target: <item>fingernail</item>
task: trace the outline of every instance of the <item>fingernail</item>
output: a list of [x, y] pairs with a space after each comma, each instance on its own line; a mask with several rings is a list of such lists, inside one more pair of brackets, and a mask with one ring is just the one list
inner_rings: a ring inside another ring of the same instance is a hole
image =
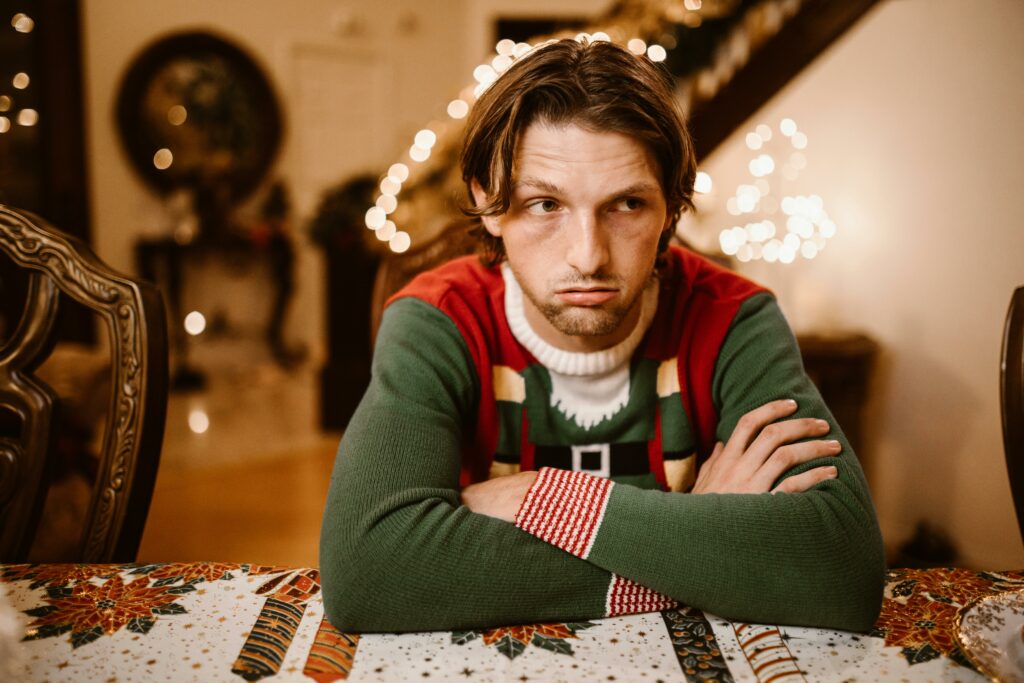
[[830, 478], [834, 478], [838, 475], [838, 471], [836, 467], [829, 467], [829, 474]]
[[829, 446], [832, 450], [839, 451], [841, 448], [841, 443], [837, 440], [831, 440], [827, 442]]
[[816, 423], [817, 426], [822, 429], [830, 429], [830, 426], [828, 422], [824, 420], [823, 420], [818, 419]]
[[795, 400], [789, 399], [784, 402], [786, 403], [788, 407], [793, 407], [793, 408], [797, 407], [797, 403]]

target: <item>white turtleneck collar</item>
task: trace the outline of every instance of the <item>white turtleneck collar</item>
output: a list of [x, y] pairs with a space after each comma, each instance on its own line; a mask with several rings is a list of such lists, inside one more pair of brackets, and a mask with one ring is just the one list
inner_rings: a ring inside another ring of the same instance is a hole
[[507, 320], [514, 337], [548, 370], [552, 380], [551, 405], [556, 407], [570, 419], [587, 429], [609, 418], [619, 411], [629, 400], [630, 360], [652, 321], [657, 308], [658, 286], [653, 278], [641, 296], [640, 315], [634, 328], [624, 340], [610, 348], [594, 352], [572, 352], [557, 348], [540, 338], [527, 321], [523, 308], [523, 292], [507, 262], [502, 265], [502, 273], [505, 284], [505, 311]]

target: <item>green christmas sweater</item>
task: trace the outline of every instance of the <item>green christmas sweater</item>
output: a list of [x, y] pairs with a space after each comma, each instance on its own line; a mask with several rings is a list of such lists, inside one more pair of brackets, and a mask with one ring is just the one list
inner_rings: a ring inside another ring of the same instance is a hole
[[[576, 620], [664, 609], [682, 602], [733, 620], [868, 630], [880, 608], [885, 573], [881, 538], [867, 486], [853, 451], [805, 373], [793, 335], [769, 292], [689, 252], [672, 247], [658, 277], [643, 294], [640, 320], [630, 337], [609, 350], [591, 354], [566, 352], [547, 345], [531, 330], [522, 313], [522, 292], [507, 268], [485, 268], [474, 258], [459, 259], [417, 278], [388, 302], [378, 334], [370, 385], [340, 444], [323, 521], [320, 558], [325, 610], [333, 625], [349, 631], [405, 631], [475, 628], [532, 622]], [[798, 415], [825, 418], [844, 447], [841, 455], [793, 468], [786, 477], [825, 463], [837, 466], [838, 476], [800, 494], [689, 494], [698, 469], [716, 441], [727, 441], [742, 414], [780, 397], [798, 401]], [[470, 512], [459, 500], [462, 485], [522, 470], [540, 470], [513, 524]]]

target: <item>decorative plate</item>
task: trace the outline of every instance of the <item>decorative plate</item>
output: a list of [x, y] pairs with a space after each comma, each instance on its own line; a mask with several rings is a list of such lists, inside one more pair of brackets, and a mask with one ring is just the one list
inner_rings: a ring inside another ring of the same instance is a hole
[[978, 599], [962, 609], [956, 629], [956, 635], [964, 652], [977, 666], [984, 673], [1000, 683], [1024, 683], [1024, 589], [989, 595]]

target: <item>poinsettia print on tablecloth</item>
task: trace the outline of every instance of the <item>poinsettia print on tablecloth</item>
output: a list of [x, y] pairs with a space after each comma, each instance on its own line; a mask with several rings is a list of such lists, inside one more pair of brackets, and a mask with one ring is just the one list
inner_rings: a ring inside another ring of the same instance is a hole
[[458, 631], [452, 633], [452, 643], [462, 645], [480, 638], [485, 646], [492, 647], [510, 659], [514, 659], [523, 653], [527, 646], [531, 645], [560, 654], [573, 655], [572, 645], [567, 640], [577, 638], [576, 632], [597, 625], [587, 621], [581, 622], [538, 624], [523, 625], [482, 630]]
[[973, 665], [961, 650], [954, 636], [956, 619], [960, 610], [979, 598], [991, 594], [1024, 587], [1024, 575], [1015, 572], [993, 573], [954, 568], [921, 570], [911, 569], [895, 569], [888, 573], [882, 612], [870, 635], [884, 639], [886, 645], [901, 648], [901, 653], [911, 665], [923, 663], [941, 656], [947, 657], [961, 665], [973, 669]]
[[186, 614], [185, 608], [175, 602], [179, 595], [173, 588], [152, 586], [146, 576], [126, 582], [118, 574], [100, 583], [86, 581], [70, 586], [52, 586], [47, 589], [46, 605], [28, 610], [26, 614], [36, 619], [29, 624], [25, 640], [33, 640], [61, 635], [70, 631], [70, 639], [74, 649], [89, 643], [105, 634], [110, 635], [125, 627], [131, 632], [147, 634], [156, 622], [157, 616]]
[[93, 578], [108, 578], [122, 571], [123, 565], [101, 564], [19, 564], [5, 566], [0, 574], [0, 580], [8, 582], [31, 581], [29, 588], [33, 590], [45, 586], [60, 586], [89, 580]]
[[207, 562], [209, 563], [174, 563], [141, 565], [131, 570], [130, 574], [148, 576], [157, 586], [177, 583], [191, 584], [221, 580], [232, 580], [235, 576], [231, 573], [240, 569], [239, 565], [226, 563]]

